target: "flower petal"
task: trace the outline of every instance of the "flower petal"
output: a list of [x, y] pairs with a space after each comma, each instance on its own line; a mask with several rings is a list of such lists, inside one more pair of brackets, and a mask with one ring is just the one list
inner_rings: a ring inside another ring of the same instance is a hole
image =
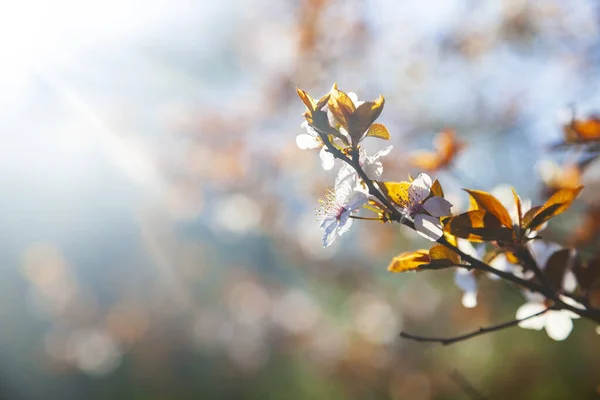
[[432, 241], [437, 241], [443, 234], [442, 225], [439, 220], [439, 219], [432, 216], [422, 214], [418, 214], [415, 218], [414, 222], [415, 228], [418, 234]]
[[393, 146], [389, 146], [385, 148], [381, 150], [380, 149], [377, 153], [376, 152], [372, 158], [373, 159], [378, 159], [381, 157], [386, 156], [390, 153], [393, 148]]
[[421, 173], [411, 184], [409, 188], [409, 197], [412, 203], [418, 203], [425, 199], [429, 195], [432, 184], [431, 178], [426, 173]]
[[573, 327], [573, 323], [569, 314], [562, 311], [549, 311], [548, 314], [545, 326], [548, 336], [552, 339], [557, 341], [561, 341], [566, 339], [569, 335]]
[[345, 207], [348, 211], [346, 212], [351, 212], [356, 210], [360, 208], [368, 201], [368, 197], [367, 194], [361, 191], [354, 191], [351, 195]]
[[323, 169], [327, 170], [331, 170], [333, 168], [335, 159], [333, 155], [333, 154], [328, 151], [327, 150], [325, 146], [321, 149], [320, 154], [320, 156]]
[[449, 201], [442, 197], [438, 196], [434, 196], [427, 200], [423, 205], [424, 209], [430, 214], [435, 217], [439, 217], [446, 216], [451, 214], [451, 209], [452, 205]]
[[[519, 307], [516, 313], [516, 319], [521, 319], [526, 318], [542, 311], [546, 308], [542, 303], [532, 302], [528, 302]], [[546, 322], [547, 313], [522, 321], [518, 324], [521, 328], [530, 329], [541, 330], [544, 326]]]
[[322, 146], [322, 143], [317, 140], [317, 138], [312, 136], [308, 134], [299, 134], [296, 138], [296, 143], [299, 148], [303, 150], [306, 149], [313, 149]]
[[337, 233], [338, 236], [342, 236], [344, 233], [348, 232], [352, 225], [354, 220], [349, 218], [348, 218], [350, 214], [349, 212], [346, 217], [341, 219]]
[[331, 245], [334, 241], [337, 235], [338, 225], [339, 227], [339, 221], [334, 217], [328, 217], [323, 220], [320, 227], [324, 230], [322, 240], [323, 247], [327, 247]]

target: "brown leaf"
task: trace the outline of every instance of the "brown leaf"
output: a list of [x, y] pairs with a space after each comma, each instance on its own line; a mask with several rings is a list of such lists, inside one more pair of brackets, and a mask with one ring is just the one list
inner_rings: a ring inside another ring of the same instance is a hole
[[512, 242], [512, 231], [503, 226], [493, 214], [485, 210], [474, 210], [451, 217], [442, 218], [442, 222], [444, 226], [445, 231], [455, 236], [467, 239], [474, 242], [489, 241], [497, 240], [503, 242]]
[[548, 260], [545, 267], [543, 271], [546, 275], [550, 284], [555, 291], [561, 289], [565, 273], [570, 261], [570, 249], [562, 249], [553, 253]]
[[591, 260], [584, 264], [580, 263], [576, 264], [573, 270], [576, 276], [579, 285], [584, 292], [588, 292], [595, 284], [600, 283], [600, 256]]
[[486, 210], [492, 214], [507, 228], [512, 229], [513, 225], [510, 215], [504, 206], [492, 195], [484, 191], [468, 189], [463, 189], [468, 192], [472, 199], [474, 200], [478, 207], [478, 209]]
[[553, 217], [558, 215], [567, 210], [583, 188], [583, 185], [576, 188], [564, 188], [558, 191], [542, 206], [531, 220], [525, 227], [527, 229], [536, 230], [544, 223]]

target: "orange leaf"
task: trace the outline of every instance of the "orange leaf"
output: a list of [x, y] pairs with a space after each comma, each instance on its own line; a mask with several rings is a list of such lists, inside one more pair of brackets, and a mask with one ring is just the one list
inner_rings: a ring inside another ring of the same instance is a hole
[[388, 267], [388, 271], [393, 272], [400, 272], [413, 271], [418, 270], [421, 265], [425, 265], [430, 263], [430, 259], [429, 252], [424, 249], [413, 252], [406, 252], [399, 255], [393, 258]]
[[508, 212], [504, 206], [492, 195], [484, 191], [468, 189], [463, 189], [468, 192], [471, 197], [476, 203], [479, 209], [485, 210], [489, 212], [495, 216], [505, 227], [512, 229], [513, 225], [512, 220]]
[[298, 96], [299, 96], [301, 100], [306, 106], [310, 112], [314, 112], [316, 108], [316, 104], [314, 100], [308, 93], [301, 89], [297, 88], [296, 88]]
[[540, 208], [532, 219], [525, 227], [527, 229], [535, 230], [551, 218], [560, 214], [567, 210], [583, 188], [583, 185], [576, 188], [564, 188], [558, 191]]
[[444, 226], [445, 231], [455, 236], [467, 239], [474, 242], [497, 240], [503, 242], [512, 242], [512, 231], [504, 227], [493, 214], [485, 210], [473, 210], [452, 217], [442, 218], [442, 222]]
[[434, 244], [429, 251], [429, 255], [432, 262], [437, 261], [444, 261], [448, 262], [448, 265], [460, 265], [460, 258], [458, 254], [444, 246], [440, 244]]
[[377, 123], [373, 123], [370, 127], [367, 132], [366, 136], [370, 136], [386, 140], [390, 140], [390, 135], [388, 130], [385, 126], [385, 125]]

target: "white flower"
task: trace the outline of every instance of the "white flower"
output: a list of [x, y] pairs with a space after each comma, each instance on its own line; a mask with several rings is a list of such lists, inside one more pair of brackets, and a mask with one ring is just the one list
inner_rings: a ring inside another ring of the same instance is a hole
[[[393, 146], [389, 146], [372, 155], [374, 156], [368, 156], [365, 149], [361, 148], [359, 151], [359, 163], [363, 170], [370, 179], [375, 180], [381, 177], [383, 170], [383, 166], [380, 160], [381, 157], [388, 155], [393, 148]], [[349, 165], [344, 163], [340, 169], [336, 177], [335, 184], [336, 186], [345, 180], [359, 180], [356, 170]]]
[[337, 236], [341, 236], [349, 230], [353, 221], [350, 217], [351, 214], [361, 208], [368, 200], [368, 196], [364, 191], [356, 190], [356, 186], [349, 181], [345, 181], [336, 186], [335, 190], [328, 190], [325, 200], [321, 200], [322, 204], [318, 214], [321, 223], [320, 227], [323, 231], [323, 237], [322, 239], [323, 247], [327, 247], [332, 244]]
[[438, 196], [434, 196], [422, 203], [429, 195], [431, 191], [432, 181], [428, 174], [421, 173], [411, 184], [408, 190], [408, 198], [405, 204], [402, 205], [401, 212], [407, 217], [413, 219], [416, 231], [420, 235], [432, 241], [437, 241], [443, 234], [442, 225], [438, 217], [449, 215], [452, 204], [442, 197]]
[[[474, 308], [477, 304], [477, 291], [478, 293], [477, 281], [474, 274], [474, 270], [470, 270], [463, 268], [456, 268], [454, 280], [456, 284], [463, 292], [462, 303], [465, 308]], [[457, 244], [459, 249], [466, 254], [478, 259], [481, 258], [477, 251], [471, 243], [464, 239], [459, 239]]]
[[[550, 310], [538, 316], [527, 319], [519, 323], [519, 326], [526, 329], [531, 329], [540, 330], [545, 328], [546, 332], [551, 339], [558, 341], [565, 340], [569, 335], [573, 327], [572, 319], [578, 319], [578, 315], [568, 310]], [[542, 296], [536, 293], [532, 293], [528, 302], [524, 304], [516, 311], [516, 319], [522, 319], [543, 311], [547, 308]], [[582, 305], [567, 297], [561, 296], [562, 301], [574, 307], [583, 309]]]
[[300, 134], [296, 137], [296, 143], [300, 149], [311, 149], [320, 148], [320, 157], [322, 165], [325, 170], [329, 170], [333, 168], [334, 164], [334, 158], [333, 154], [328, 151], [321, 138], [314, 128], [309, 125], [307, 121], [304, 121], [301, 125], [301, 127], [306, 129], [308, 133]]

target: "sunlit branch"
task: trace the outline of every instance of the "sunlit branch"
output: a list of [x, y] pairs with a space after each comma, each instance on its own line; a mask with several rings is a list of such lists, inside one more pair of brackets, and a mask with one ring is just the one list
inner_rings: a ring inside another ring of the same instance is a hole
[[[469, 263], [471, 268], [481, 270], [497, 276], [505, 280], [526, 288], [532, 291], [540, 293], [554, 302], [554, 307], [571, 311], [579, 315], [600, 323], [600, 310], [589, 308], [582, 309], [569, 305], [561, 300], [548, 283], [546, 278], [537, 265], [529, 252], [525, 248], [524, 259], [524, 264], [534, 272], [542, 284], [533, 281], [522, 279], [508, 272], [501, 271], [492, 267], [486, 263], [463, 252], [455, 246], [450, 243], [443, 236], [436, 242], [457, 253], [464, 261]], [[347, 155], [330, 141], [328, 134], [314, 126], [312, 126], [319, 135], [327, 149], [334, 157], [339, 159], [351, 166], [357, 173], [367, 187], [370, 194], [379, 200], [389, 214], [391, 220], [405, 225], [414, 230], [414, 223], [406, 218], [375, 185], [371, 179], [366, 175], [359, 162], [359, 156], [357, 151], [353, 151], [353, 158]]]
[[477, 330], [458, 336], [442, 338], [438, 337], [429, 337], [410, 334], [403, 331], [400, 334], [401, 337], [407, 339], [419, 342], [432, 342], [439, 343], [445, 346], [448, 345], [475, 337], [480, 335], [497, 331], [518, 325], [520, 322], [539, 316], [552, 309], [557, 308], [553, 306], [521, 319], [517, 319], [487, 327], [481, 327]]

